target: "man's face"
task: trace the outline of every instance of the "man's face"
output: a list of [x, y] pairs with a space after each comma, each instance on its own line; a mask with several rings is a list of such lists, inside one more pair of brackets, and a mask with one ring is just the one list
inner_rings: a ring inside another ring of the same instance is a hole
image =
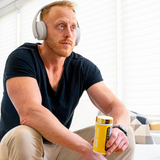
[[56, 54], [63, 57], [68, 57], [71, 53], [72, 52], [75, 45], [76, 37], [77, 22], [75, 14], [72, 10], [67, 7], [54, 6], [50, 11], [48, 15], [44, 18], [44, 21], [47, 27], [47, 36], [46, 40], [45, 40], [49, 48]]

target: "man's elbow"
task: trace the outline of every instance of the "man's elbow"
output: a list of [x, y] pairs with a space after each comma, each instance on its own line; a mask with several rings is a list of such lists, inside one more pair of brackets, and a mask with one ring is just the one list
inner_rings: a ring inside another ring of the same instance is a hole
[[26, 116], [20, 116], [20, 124], [23, 125], [27, 125], [28, 123], [28, 117]]
[[30, 114], [31, 115], [28, 110], [23, 110], [22, 112], [22, 110], [18, 112], [20, 119], [20, 124], [23, 125], [28, 125], [29, 122], [31, 118]]

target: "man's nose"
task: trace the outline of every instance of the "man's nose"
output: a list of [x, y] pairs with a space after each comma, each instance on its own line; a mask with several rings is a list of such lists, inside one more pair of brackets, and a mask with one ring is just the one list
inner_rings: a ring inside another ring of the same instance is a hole
[[65, 30], [65, 37], [68, 38], [72, 37], [72, 32], [70, 27], [67, 27]]

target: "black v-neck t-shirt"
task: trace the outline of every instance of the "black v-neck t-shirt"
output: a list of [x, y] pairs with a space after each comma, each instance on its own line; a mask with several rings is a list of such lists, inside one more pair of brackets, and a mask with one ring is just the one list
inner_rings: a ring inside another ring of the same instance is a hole
[[69, 128], [71, 123], [75, 107], [76, 107], [83, 92], [91, 86], [96, 83], [102, 81], [102, 77], [100, 72], [96, 65], [87, 59], [80, 55], [74, 52], [72, 52], [70, 56], [65, 59], [64, 68], [63, 73], [61, 78], [56, 92], [52, 89], [49, 80], [45, 67], [41, 58], [38, 51], [38, 46], [39, 44], [25, 43], [12, 52], [9, 56], [6, 62], [4, 73], [3, 83], [4, 87], [3, 97], [1, 105], [1, 109], [0, 132], [0, 140], [8, 131], [17, 126], [20, 125], [20, 121], [19, 116], [15, 108], [9, 98], [6, 88], [6, 81], [11, 78], [14, 77], [26, 76], [35, 78], [39, 87], [42, 98], [42, 105], [51, 111], [59, 120], [63, 125]]

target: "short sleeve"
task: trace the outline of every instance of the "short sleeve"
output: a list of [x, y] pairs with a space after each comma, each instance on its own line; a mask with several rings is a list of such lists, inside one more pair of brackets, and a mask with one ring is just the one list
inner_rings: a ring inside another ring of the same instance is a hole
[[34, 65], [35, 65], [34, 63], [34, 59], [32, 55], [26, 50], [19, 49], [14, 51], [9, 55], [9, 56], [6, 62], [6, 64], [4, 72], [4, 79], [5, 81], [9, 79], [10, 78], [14, 77], [27, 76], [31, 77], [36, 78], [36, 73]]
[[96, 83], [101, 82], [99, 81], [103, 81], [103, 79], [100, 71], [96, 65], [92, 62], [90, 60], [86, 59], [83, 64], [83, 72], [85, 79], [85, 90], [86, 90], [91, 86]]

